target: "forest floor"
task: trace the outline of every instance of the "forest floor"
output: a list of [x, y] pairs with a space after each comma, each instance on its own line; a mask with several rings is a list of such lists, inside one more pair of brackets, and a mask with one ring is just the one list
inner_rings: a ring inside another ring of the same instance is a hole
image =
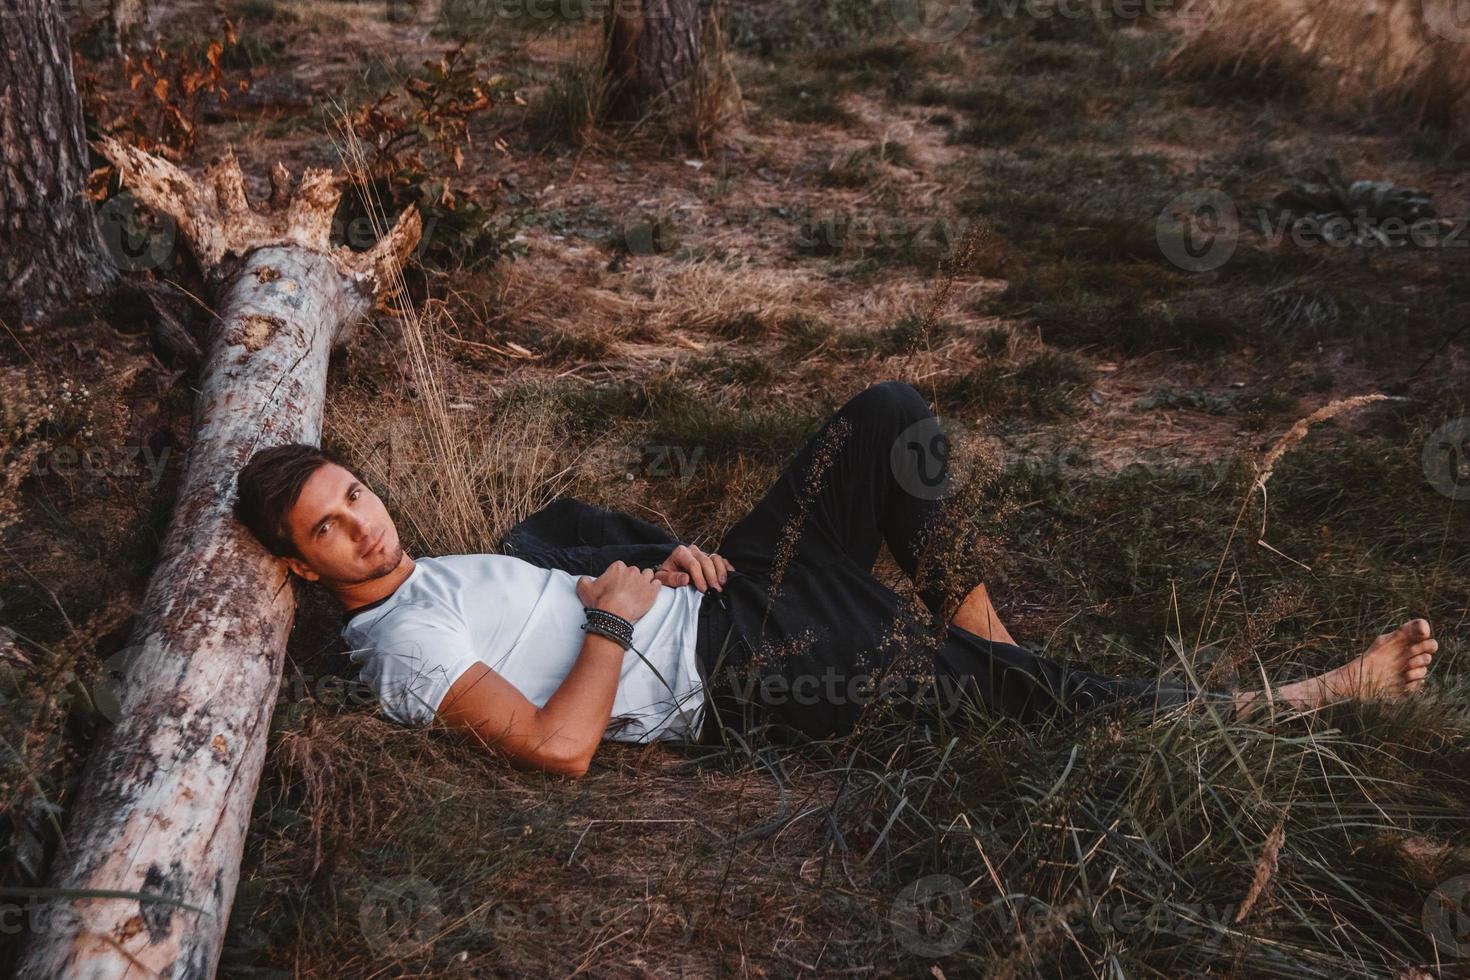
[[[982, 571], [1011, 633], [1036, 650], [1105, 672], [1290, 680], [1340, 663], [1405, 618], [1427, 616], [1442, 643], [1428, 693], [1406, 705], [1351, 705], [1267, 725], [1194, 718], [1021, 731], [1003, 723], [963, 735], [873, 729], [851, 744], [788, 749], [759, 743], [713, 755], [606, 743], [581, 782], [528, 775], [434, 735], [395, 729], [354, 697], [331, 601], [305, 588], [223, 960], [225, 977], [1028, 975], [1411, 976], [1470, 968], [1470, 942], [1451, 949], [1429, 912], [1434, 895], [1470, 892], [1470, 703], [1464, 634], [1470, 602], [1470, 508], [1431, 465], [1444, 424], [1466, 416], [1470, 191], [1466, 148], [1386, 118], [1314, 108], [1284, 79], [1225, 79], [1161, 70], [1179, 40], [1168, 20], [980, 14], [951, 40], [921, 40], [896, 29], [885, 8], [846, 0], [738, 4], [726, 17], [727, 57], [744, 106], [698, 147], [664, 123], [581, 125], [600, 36], [596, 22], [487, 7], [236, 0], [175, 10], [161, 28], [182, 47], [225, 36], [223, 82], [251, 78], [256, 95], [200, 118], [187, 167], [232, 147], [258, 196], [273, 163], [341, 169], [334, 116], [444, 80], [431, 66], [452, 51], [496, 96], [455, 139], [463, 165], [425, 143], [427, 171], [450, 184], [456, 208], [436, 207], [411, 285], [417, 306], [435, 309], [436, 372], [476, 455], [488, 521], [468, 542], [436, 524], [430, 475], [413, 470], [414, 379], [396, 320], [380, 313], [333, 359], [324, 439], [373, 474], [398, 470], [384, 493], [412, 555], [491, 548], [509, 524], [562, 493], [643, 517], [710, 549], [830, 411], [871, 382], [902, 377], [926, 395], [987, 488], [972, 521], [988, 532]], [[193, 389], [127, 318], [86, 311], [48, 330], [5, 322], [6, 445], [45, 435], [57, 449], [8, 478], [0, 578], [6, 654], [7, 884], [35, 884], [99, 714], [85, 692], [129, 634], [188, 451]], [[1335, 160], [1345, 176], [1422, 190], [1442, 218], [1439, 248], [1332, 245], [1272, 234], [1286, 193]], [[1201, 272], [1171, 259], [1161, 217], [1191, 191], [1225, 194], [1241, 215], [1229, 258]], [[148, 123], [119, 63], [80, 43], [93, 127]], [[1318, 425], [1277, 464], [1266, 495], [1251, 490], [1254, 461], [1299, 419], [1335, 399], [1378, 392], [1394, 397]], [[154, 274], [188, 283], [188, 267], [169, 260]], [[429, 186], [420, 179], [390, 189], [397, 202]], [[880, 577], [904, 585], [886, 554]]]

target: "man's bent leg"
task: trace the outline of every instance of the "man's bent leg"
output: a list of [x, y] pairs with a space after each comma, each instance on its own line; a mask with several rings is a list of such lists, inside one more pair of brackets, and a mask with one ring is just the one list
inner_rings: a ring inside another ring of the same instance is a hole
[[[889, 381], [871, 386], [850, 398], [800, 450], [762, 500], [728, 532], [717, 550], [740, 569], [767, 573], [784, 537], [819, 537], [823, 546], [846, 554], [859, 569], [870, 572], [885, 541], [899, 566], [912, 579], [940, 501], [952, 489], [947, 439], [922, 396], [907, 382]], [[935, 589], [922, 589], [921, 598], [937, 614], [943, 599]]]

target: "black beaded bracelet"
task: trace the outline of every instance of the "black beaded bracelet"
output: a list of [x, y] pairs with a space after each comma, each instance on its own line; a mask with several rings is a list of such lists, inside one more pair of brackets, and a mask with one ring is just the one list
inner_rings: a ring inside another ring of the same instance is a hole
[[588, 607], [585, 611], [586, 621], [582, 628], [589, 633], [604, 636], [619, 644], [625, 651], [631, 647], [633, 639], [633, 626], [628, 620], [607, 611]]

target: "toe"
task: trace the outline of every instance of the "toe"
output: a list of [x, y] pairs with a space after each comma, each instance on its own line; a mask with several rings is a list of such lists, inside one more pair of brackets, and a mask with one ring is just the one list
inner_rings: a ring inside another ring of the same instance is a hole
[[1437, 640], [1433, 639], [1419, 641], [1409, 648], [1409, 653], [1411, 657], [1430, 656], [1437, 652], [1439, 646]]
[[1428, 670], [1428, 666], [1422, 666], [1418, 667], [1412, 667], [1407, 670], [1404, 677], [1409, 681], [1418, 681], [1423, 679], [1427, 676]]
[[1431, 630], [1430, 625], [1427, 620], [1421, 618], [1407, 621], [1401, 629], [1412, 639], [1417, 640], [1428, 639], [1431, 634]]

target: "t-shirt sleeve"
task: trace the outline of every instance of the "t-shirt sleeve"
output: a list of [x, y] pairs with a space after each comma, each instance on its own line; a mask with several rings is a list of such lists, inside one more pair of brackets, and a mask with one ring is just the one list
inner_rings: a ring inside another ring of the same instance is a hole
[[381, 623], [362, 643], [372, 649], [363, 663], [361, 678], [375, 691], [386, 717], [401, 724], [420, 727], [430, 724], [449, 689], [465, 670], [478, 661], [466, 629], [461, 622], [414, 616]]

